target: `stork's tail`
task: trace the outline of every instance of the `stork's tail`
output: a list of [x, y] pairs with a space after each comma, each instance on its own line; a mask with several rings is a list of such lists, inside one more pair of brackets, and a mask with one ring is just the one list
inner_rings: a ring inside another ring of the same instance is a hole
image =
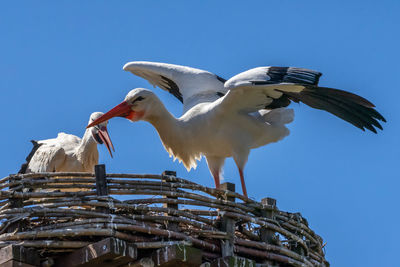
[[382, 127], [378, 121], [386, 122], [385, 118], [380, 113], [374, 109], [375, 106], [370, 102], [364, 98], [355, 94], [341, 90], [323, 87], [311, 86], [306, 86], [305, 89], [300, 92], [289, 92], [281, 91], [283, 94], [288, 96], [291, 101], [298, 102], [302, 102], [311, 107], [327, 111], [344, 120], [363, 130], [367, 129], [377, 134], [375, 127], [382, 130]]
[[26, 173], [28, 167], [31, 160], [33, 156], [36, 152], [38, 149], [42, 144], [40, 144], [36, 141], [35, 140], [31, 140], [33, 147], [31, 151], [27, 157], [26, 158], [26, 162], [22, 164], [20, 170], [19, 169], [18, 174], [22, 174]]

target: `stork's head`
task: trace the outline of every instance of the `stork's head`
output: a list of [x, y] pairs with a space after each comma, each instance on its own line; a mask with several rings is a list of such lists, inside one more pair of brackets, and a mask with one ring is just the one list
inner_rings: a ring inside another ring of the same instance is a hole
[[137, 88], [130, 91], [122, 102], [100, 117], [88, 125], [87, 128], [97, 125], [114, 117], [123, 117], [132, 121], [144, 120], [148, 119], [157, 108], [160, 104], [159, 100], [153, 92], [149, 90], [141, 88]]
[[[106, 120], [91, 128], [90, 130], [95, 141], [99, 144], [105, 144], [112, 158], [112, 154], [111, 149], [115, 151], [112, 143], [108, 133], [107, 127], [108, 121]], [[92, 113], [89, 120], [89, 124], [90, 124], [102, 117], [105, 114], [101, 112], [96, 112]]]
[[158, 99], [152, 91], [142, 88], [137, 88], [130, 91], [126, 96], [124, 100], [120, 105], [126, 106], [125, 110], [129, 110], [127, 114], [122, 114], [122, 116], [132, 121], [144, 120], [151, 114], [158, 102]]

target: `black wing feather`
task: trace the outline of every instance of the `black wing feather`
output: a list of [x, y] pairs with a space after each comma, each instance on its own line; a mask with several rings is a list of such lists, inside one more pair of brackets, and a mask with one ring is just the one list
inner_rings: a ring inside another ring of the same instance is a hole
[[159, 85], [161, 88], [168, 91], [183, 103], [183, 98], [181, 93], [179, 90], [179, 88], [175, 82], [168, 78], [164, 76], [161, 76], [162, 80], [166, 83], [167, 83], [167, 86], [161, 85]]
[[277, 88], [276, 90], [282, 93], [282, 96], [276, 99], [273, 99], [271, 103], [264, 108], [271, 109], [285, 107], [289, 105], [291, 101], [296, 102], [302, 102], [314, 108], [327, 111], [363, 130], [367, 129], [375, 133], [377, 132], [374, 127], [378, 128], [382, 130], [382, 127], [378, 121], [386, 122], [385, 118], [375, 109], [373, 104], [364, 98], [355, 94], [346, 91], [330, 88], [322, 87], [318, 87], [319, 80], [323, 73], [315, 71], [301, 68], [287, 67], [269, 67], [266, 73], [270, 79], [264, 80], [257, 80], [249, 81], [254, 85], [266, 85], [287, 83], [291, 83], [304, 86], [304, 89], [300, 92], [286, 92]]
[[283, 94], [280, 98], [274, 99], [273, 100], [270, 104], [265, 107], [267, 109], [273, 109], [285, 107], [289, 106], [291, 102], [288, 96]]
[[225, 83], [227, 80], [217, 75], [216, 76], [217, 80], [218, 80], [223, 83]]
[[[167, 84], [167, 86], [163, 85], [159, 85], [161, 88], [168, 91], [173, 95], [181, 102], [183, 103], [183, 97], [180, 91], [178, 86], [175, 82], [170, 79], [166, 77], [161, 75], [161, 79]], [[223, 78], [217, 75], [216, 74], [216, 79], [220, 81], [221, 83], [225, 83], [226, 81], [227, 80]], [[221, 97], [222, 96], [225, 94], [217, 91], [217, 95]]]
[[295, 102], [302, 102], [314, 108], [324, 110], [329, 112], [363, 130], [367, 129], [377, 134], [375, 127], [374, 126], [382, 130], [382, 127], [377, 120], [386, 121], [382, 115], [373, 108], [374, 106], [371, 102], [357, 95], [341, 90], [331, 88], [312, 86], [306, 86], [306, 88], [300, 92], [287, 92], [279, 90], [291, 100]]
[[318, 85], [319, 79], [321, 77], [322, 73], [315, 71], [301, 68], [289, 67], [270, 67], [267, 72], [267, 74], [270, 78], [269, 83], [295, 83], [299, 84]]
[[[309, 85], [318, 85], [319, 80], [322, 75], [322, 73], [308, 69], [291, 67], [269, 67], [266, 73], [270, 79], [261, 81], [250, 81], [255, 85], [271, 84], [290, 83]], [[291, 99], [289, 99], [288, 95], [283, 94], [280, 98], [274, 100], [267, 106], [264, 108], [271, 109], [286, 107], [291, 103]]]
[[42, 144], [40, 144], [36, 141], [35, 140], [31, 140], [33, 147], [31, 151], [27, 157], [26, 158], [26, 163], [23, 163], [21, 166], [20, 170], [18, 172], [19, 174], [23, 174], [27, 172], [26, 171], [31, 160], [33, 156], [36, 152], [38, 149]]

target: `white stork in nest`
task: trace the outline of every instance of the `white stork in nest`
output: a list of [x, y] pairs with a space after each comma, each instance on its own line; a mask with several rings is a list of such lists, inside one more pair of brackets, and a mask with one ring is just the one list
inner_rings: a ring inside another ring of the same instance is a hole
[[[111, 149], [115, 150], [109, 136], [107, 129], [107, 125], [108, 121], [104, 121], [93, 128], [86, 130], [82, 139], [74, 135], [63, 133], [59, 133], [57, 138], [37, 141], [32, 140], [34, 147], [26, 159], [28, 161], [22, 165], [19, 173], [55, 172], [94, 172], [94, 167], [98, 162], [99, 154], [98, 156], [97, 144], [105, 144], [112, 158]], [[89, 123], [91, 123], [105, 114], [101, 112], [95, 112], [90, 115]]]
[[220, 184], [220, 173], [226, 157], [233, 157], [239, 171], [243, 193], [247, 197], [243, 172], [250, 150], [282, 139], [288, 135], [289, 131], [285, 125], [294, 120], [294, 110], [285, 108], [292, 102], [302, 102], [311, 107], [327, 111], [363, 130], [367, 129], [376, 133], [376, 128], [382, 129], [379, 120], [385, 122], [383, 116], [378, 113], [371, 102], [357, 95], [341, 90], [317, 86], [321, 73], [307, 69], [291, 67], [259, 67], [246, 71], [226, 80], [210, 72], [189, 67], [163, 63], [143, 62], [129, 62], [122, 68], [146, 79], [152, 84], [170, 92], [183, 103], [183, 114], [179, 119], [173, 116], [153, 92], [142, 88], [135, 88], [127, 94], [124, 101], [87, 126], [89, 128], [117, 116], [124, 117], [132, 121], [144, 120], [152, 124], [156, 129], [167, 152], [172, 156], [182, 162], [188, 171], [197, 165], [196, 161], [204, 155], [217, 188]]

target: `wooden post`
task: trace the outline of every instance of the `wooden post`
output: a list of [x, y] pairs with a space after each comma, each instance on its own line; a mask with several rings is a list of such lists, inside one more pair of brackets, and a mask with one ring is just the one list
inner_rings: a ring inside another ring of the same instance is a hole
[[[276, 200], [272, 198], [267, 197], [262, 199], [261, 202], [264, 208], [261, 212], [262, 216], [269, 219], [275, 219], [274, 211], [276, 208]], [[268, 243], [273, 243], [274, 241], [275, 232], [271, 230], [264, 228], [262, 228], [260, 232], [260, 237], [263, 242]]]
[[255, 264], [257, 263], [253, 260], [252, 260], [245, 258], [235, 256], [231, 256], [229, 257], [219, 258], [215, 260], [208, 265], [211, 267], [260, 267], [269, 267], [278, 266], [276, 265], [267, 265], [267, 266], [260, 264]]
[[202, 262], [202, 250], [187, 245], [181, 244], [176, 245], [168, 246], [157, 250], [152, 254], [151, 258], [154, 266], [165, 267], [171, 267], [175, 266], [184, 267], [193, 267], [200, 266]]
[[[233, 218], [227, 217], [223, 215], [222, 218], [221, 231], [223, 231], [227, 233], [228, 237], [229, 238], [225, 240], [221, 240], [221, 251], [222, 257], [233, 256], [234, 256], [234, 248], [235, 226], [235, 221]], [[228, 191], [235, 192], [235, 184], [227, 182], [222, 184], [221, 185], [220, 189]], [[228, 201], [235, 202], [235, 197], [231, 197], [224, 194], [223, 198]]]
[[107, 185], [106, 174], [105, 166], [104, 164], [100, 164], [95, 166], [96, 185], [97, 195], [100, 196], [108, 195], [108, 189]]
[[171, 176], [176, 177], [177, 175], [176, 171], [165, 170], [162, 174], [162, 176]]
[[[221, 184], [220, 189], [227, 191], [235, 192], [235, 185], [234, 183], [226, 182]], [[224, 196], [224, 198], [225, 200], [235, 202], [235, 197], [228, 196]]]
[[[274, 211], [276, 208], [276, 200], [272, 198], [266, 197], [261, 200], [261, 205], [262, 203], [263, 208], [261, 211], [261, 215], [266, 218], [271, 219], [275, 219], [274, 215], [275, 217]], [[275, 232], [273, 231], [262, 227], [260, 230], [260, 237], [261, 241], [262, 241], [269, 244], [275, 244], [275, 238], [274, 240]], [[272, 266], [272, 262], [268, 260], [267, 260], [263, 263], [267, 266]]]
[[31, 248], [29, 249], [22, 246], [14, 245], [10, 245], [0, 249], [0, 266], [19, 266], [23, 267], [38, 266], [40, 265], [40, 256], [35, 250]]
[[[168, 230], [175, 231], [175, 232], [179, 231], [179, 226], [178, 222], [165, 221], [166, 227]], [[162, 173], [163, 180], [162, 178], [163, 183], [164, 182], [167, 182], [166, 176], [171, 176], [176, 177], [177, 173], [175, 171], [171, 171], [167, 170]], [[164, 203], [163, 206], [166, 208], [179, 210], [179, 206], [178, 204], [168, 203]], [[171, 199], [177, 199], [177, 197], [168, 197]], [[171, 191], [176, 191], [175, 188], [172, 188]], [[174, 181], [169, 181], [172, 183], [174, 183]], [[168, 217], [168, 214], [164, 214], [167, 215]], [[166, 196], [163, 197], [166, 198]]]
[[[18, 220], [20, 221], [15, 222], [8, 226], [7, 231], [9, 233], [15, 232], [16, 230], [19, 231], [23, 231], [24, 225], [25, 224], [22, 220]], [[24, 199], [20, 198], [12, 198], [12, 197], [9, 199], [10, 203], [10, 208], [23, 208], [23, 203]], [[11, 183], [18, 179], [22, 179], [20, 177], [12, 175], [9, 175], [11, 179], [8, 181]], [[22, 189], [16, 190], [13, 189], [17, 186], [10, 186], [9, 189], [11, 191], [18, 192], [22, 192]]]
[[[106, 175], [105, 165], [103, 164], [100, 164], [95, 166], [96, 188], [97, 196], [107, 196], [108, 194], [108, 189]], [[96, 210], [103, 212], [109, 212], [109, 209], [105, 207], [96, 207]]]
[[88, 267], [105, 266], [119, 266], [134, 261], [137, 257], [137, 249], [135, 245], [120, 239], [109, 237], [98, 242], [94, 243], [70, 253], [70, 254], [60, 257], [56, 261], [54, 267], [67, 267], [84, 266]]

